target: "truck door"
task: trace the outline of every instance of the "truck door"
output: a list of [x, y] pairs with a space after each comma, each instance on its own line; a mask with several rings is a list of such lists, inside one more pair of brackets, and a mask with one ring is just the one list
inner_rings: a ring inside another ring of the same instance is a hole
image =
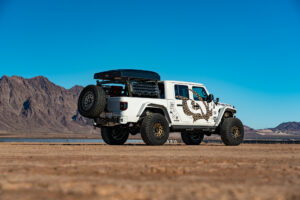
[[214, 121], [213, 116], [214, 118], [213, 107], [215, 106], [213, 101], [208, 103], [207, 98], [208, 100], [208, 94], [205, 88], [200, 86], [190, 86], [190, 91], [191, 101], [192, 107], [190, 111], [194, 113], [193, 116], [194, 125], [205, 126], [210, 126], [214, 125]]
[[172, 94], [174, 95], [172, 99], [175, 99], [169, 101], [169, 108], [170, 116], [172, 119], [174, 125], [193, 125], [193, 120], [192, 116], [186, 115], [183, 109], [183, 99], [190, 99], [190, 95], [189, 88], [187, 85], [181, 84], [174, 84], [172, 89], [173, 89], [174, 93]]

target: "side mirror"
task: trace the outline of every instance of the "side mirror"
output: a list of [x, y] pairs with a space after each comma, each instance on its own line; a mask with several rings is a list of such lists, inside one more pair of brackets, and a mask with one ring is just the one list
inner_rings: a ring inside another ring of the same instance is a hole
[[215, 103], [218, 104], [219, 102], [219, 98], [216, 98], [216, 99]]
[[209, 103], [213, 101], [214, 99], [214, 95], [213, 94], [209, 94], [208, 98], [207, 99], [208, 104]]

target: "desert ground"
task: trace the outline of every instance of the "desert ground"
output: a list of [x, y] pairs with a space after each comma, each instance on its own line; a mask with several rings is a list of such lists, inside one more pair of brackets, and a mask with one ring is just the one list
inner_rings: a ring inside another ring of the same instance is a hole
[[110, 146], [102, 144], [73, 144], [47, 143], [0, 143], [0, 199], [24, 199], [115, 199], [229, 199], [300, 199], [300, 144], [245, 144], [235, 147], [230, 147], [219, 144], [205, 144], [198, 146], [187, 146], [179, 144], [172, 144], [161, 146], [147, 146], [140, 144], [130, 144], [122, 146]]

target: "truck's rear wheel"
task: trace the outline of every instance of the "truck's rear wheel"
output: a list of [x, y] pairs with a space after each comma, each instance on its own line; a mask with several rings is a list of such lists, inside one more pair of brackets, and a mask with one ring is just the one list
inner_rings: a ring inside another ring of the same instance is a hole
[[125, 127], [120, 126], [116, 126], [114, 127], [101, 127], [101, 132], [102, 138], [104, 141], [106, 143], [110, 145], [120, 145], [124, 144], [127, 140], [129, 136], [129, 132], [127, 128]]
[[106, 103], [106, 95], [104, 90], [102, 87], [94, 85], [88, 85], [88, 86], [84, 88], [80, 94], [78, 101], [78, 110], [81, 115], [85, 117], [92, 118], [99, 117], [100, 113], [104, 111]]
[[148, 145], [163, 145], [167, 140], [169, 136], [169, 126], [167, 121], [163, 115], [156, 113], [148, 115], [143, 119], [143, 121], [141, 127], [141, 135], [144, 142]]
[[242, 122], [237, 118], [225, 118], [221, 126], [221, 138], [224, 144], [226, 145], [235, 146], [240, 144], [241, 143], [242, 143], [244, 136], [244, 128]]
[[199, 145], [202, 141], [204, 137], [204, 134], [202, 133], [193, 133], [185, 132], [181, 132], [181, 137], [183, 142], [187, 145]]

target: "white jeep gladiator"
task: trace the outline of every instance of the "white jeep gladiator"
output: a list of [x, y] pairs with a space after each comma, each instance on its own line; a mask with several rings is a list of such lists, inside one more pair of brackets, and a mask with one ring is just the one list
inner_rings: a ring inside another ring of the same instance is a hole
[[161, 81], [159, 75], [155, 72], [140, 70], [113, 70], [94, 74], [94, 79], [98, 79], [96, 85], [89, 85], [83, 89], [78, 100], [78, 110], [81, 115], [85, 117], [94, 119], [94, 126], [101, 128], [101, 134], [103, 139], [107, 144], [114, 145], [121, 145], [125, 143], [131, 133], [133, 135], [140, 133], [144, 142], [149, 145], [162, 145], [167, 141], [170, 132], [181, 132], [181, 136], [184, 143], [188, 145], [199, 145], [203, 139], [204, 135], [219, 134], [224, 144], [229, 145], [238, 145], [243, 141], [244, 133], [244, 128], [242, 123], [239, 119], [235, 117], [236, 109], [231, 105], [220, 103], [218, 98], [215, 100], [213, 95], [211, 95], [203, 84], [189, 82], [173, 81]]

